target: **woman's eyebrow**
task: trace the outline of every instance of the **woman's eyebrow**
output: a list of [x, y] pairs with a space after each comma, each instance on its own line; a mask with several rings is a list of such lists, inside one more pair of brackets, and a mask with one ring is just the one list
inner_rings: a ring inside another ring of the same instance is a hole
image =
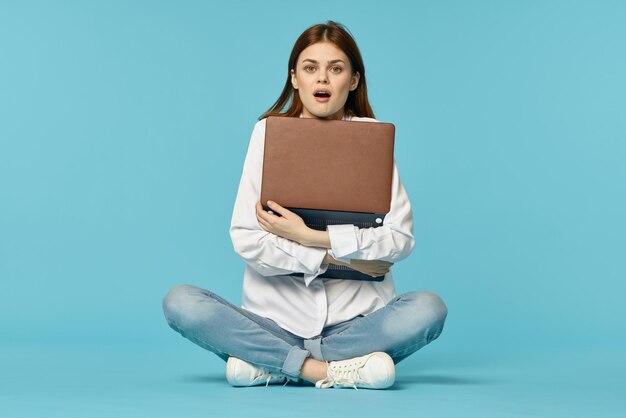
[[[328, 63], [330, 64], [337, 63], [339, 62], [344, 63], [344, 61], [340, 59], [336, 59], [334, 60], [329, 60]], [[305, 59], [301, 62], [303, 63], [307, 61], [311, 62], [315, 64], [318, 64], [318, 61], [311, 59], [307, 59], [309, 58]]]

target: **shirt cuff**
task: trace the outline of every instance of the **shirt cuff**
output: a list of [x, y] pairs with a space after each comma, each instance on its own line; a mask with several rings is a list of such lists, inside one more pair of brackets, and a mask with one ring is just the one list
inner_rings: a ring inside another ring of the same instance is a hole
[[339, 261], [341, 261], [348, 264], [351, 264], [351, 259], [349, 258], [342, 258], [338, 257], [333, 253], [332, 249], [327, 249], [327, 252], [330, 256]]
[[308, 286], [313, 279], [319, 275], [324, 273], [329, 265], [323, 263], [326, 253], [326, 249], [315, 247], [309, 247], [301, 245], [297, 253], [296, 258], [305, 269], [304, 275], [305, 283]]
[[326, 272], [328, 267], [328, 263], [323, 263], [325, 264], [321, 264], [318, 270], [315, 274], [304, 274], [304, 281], [306, 286], [308, 287], [313, 280], [318, 276]]
[[344, 224], [340, 225], [328, 225], [327, 228], [333, 257], [338, 260], [345, 261], [341, 259], [358, 251], [357, 232], [357, 226], [350, 224]]

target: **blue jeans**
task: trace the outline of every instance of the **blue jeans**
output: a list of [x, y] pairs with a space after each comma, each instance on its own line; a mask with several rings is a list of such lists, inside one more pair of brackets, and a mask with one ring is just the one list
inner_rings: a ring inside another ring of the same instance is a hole
[[293, 334], [282, 328], [273, 321], [236, 306], [210, 291], [191, 285], [180, 285], [171, 289], [163, 300], [163, 310], [169, 326], [194, 343], [216, 354], [225, 361], [232, 356], [283, 374], [298, 381], [303, 363], [308, 356], [321, 361], [343, 360], [377, 351], [383, 351], [390, 355], [396, 364], [400, 361], [434, 340], [440, 335], [447, 315], [446, 305], [436, 294], [424, 291], [409, 292], [395, 297], [384, 307], [364, 316], [360, 315], [350, 320], [324, 328], [319, 336], [307, 339]]

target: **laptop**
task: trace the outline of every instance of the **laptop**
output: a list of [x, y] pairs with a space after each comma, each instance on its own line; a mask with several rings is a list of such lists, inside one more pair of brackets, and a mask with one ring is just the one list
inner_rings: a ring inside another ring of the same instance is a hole
[[[395, 127], [392, 123], [270, 116], [266, 122], [261, 194], [261, 200], [264, 210], [268, 210], [267, 201], [272, 200], [300, 216], [308, 227], [324, 231], [329, 224], [352, 224], [360, 228], [380, 227], [390, 209]], [[341, 265], [330, 264], [326, 272], [318, 277], [326, 278], [382, 281], [384, 276], [373, 277]]]

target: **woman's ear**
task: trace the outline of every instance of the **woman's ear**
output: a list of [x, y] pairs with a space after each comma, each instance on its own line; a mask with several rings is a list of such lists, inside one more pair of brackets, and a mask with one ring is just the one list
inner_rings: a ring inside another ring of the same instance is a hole
[[350, 86], [350, 91], [352, 91], [356, 89], [358, 85], [360, 78], [360, 74], [357, 70], [352, 76]]
[[291, 76], [291, 81], [292, 87], [296, 90], [298, 89], [298, 85], [297, 80], [294, 69], [292, 69], [290, 70]]

